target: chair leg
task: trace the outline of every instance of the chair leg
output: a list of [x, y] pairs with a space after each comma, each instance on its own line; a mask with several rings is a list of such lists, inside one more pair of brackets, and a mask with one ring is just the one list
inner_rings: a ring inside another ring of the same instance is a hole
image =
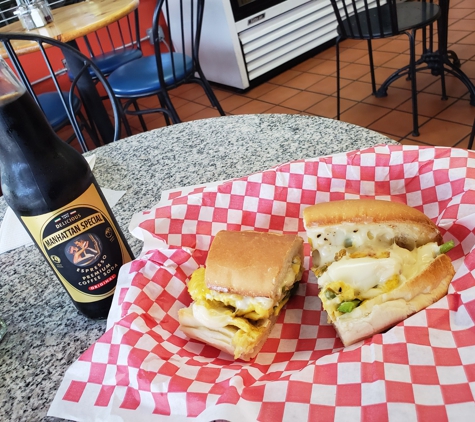
[[[78, 138], [76, 130], [74, 129], [74, 125], [72, 125], [73, 133], [66, 139], [62, 140], [68, 144], [70, 144], [76, 139], [77, 139], [83, 152], [85, 152], [89, 151], [89, 149], [83, 137], [82, 138]], [[65, 126], [65, 124], [63, 124], [58, 127], [54, 127], [53, 130], [57, 133], [61, 128]], [[81, 130], [79, 127], [79, 131]]]
[[443, 100], [447, 100], [448, 98], [446, 92], [445, 73], [443, 66], [442, 59], [443, 58], [440, 58], [441, 66], [440, 74], [441, 84], [441, 99]]
[[369, 63], [370, 67], [370, 71], [372, 87], [372, 94], [375, 95], [376, 93], [376, 85], [374, 67], [373, 55], [371, 39], [367, 40], [368, 47]]
[[132, 136], [132, 132], [127, 116], [126, 110], [130, 104], [127, 102], [124, 104], [121, 99], [118, 98], [116, 102], [117, 102], [118, 119], [123, 125], [125, 129], [126, 135], [127, 136]]
[[132, 136], [132, 131], [126, 115], [124, 114], [122, 114], [121, 117], [121, 119], [123, 123], [126, 133], [127, 136]]
[[[164, 109], [163, 115], [167, 126], [169, 126], [171, 125], [171, 121], [170, 118], [171, 114], [166, 110]], [[163, 104], [164, 102], [160, 94], [157, 95], [161, 107], [163, 108]]]
[[337, 120], [340, 120], [340, 60], [339, 47], [340, 37], [339, 35], [336, 39], [336, 57], [337, 77]]
[[[80, 127], [78, 124], [77, 127], [77, 131], [78, 131], [80, 135], [78, 137], [76, 133], [76, 137], [84, 153], [85, 152], [90, 151], [86, 143]], [[81, 112], [82, 111], [77, 111], [76, 115], [79, 120], [82, 127], [86, 128], [85, 129], [88, 133], [91, 138], [94, 139], [94, 135], [91, 135], [91, 132], [86, 120], [84, 116]], [[75, 125], [73, 125], [73, 130], [75, 127]]]
[[200, 84], [203, 88], [211, 104], [217, 109], [221, 116], [225, 116], [226, 114], [222, 108], [214, 92], [211, 87], [211, 86], [206, 78], [199, 65], [197, 65], [197, 71], [200, 78]]
[[84, 136], [82, 132], [82, 128], [84, 128], [95, 146], [96, 148], [104, 144], [101, 141], [98, 133], [97, 128], [93, 121], [90, 117], [88, 110], [86, 108], [86, 114], [87, 118], [80, 112], [76, 114], [80, 122], [80, 126], [77, 122], [72, 122], [73, 128], [76, 134], [77, 139], [84, 151], [88, 151], [89, 149], [85, 143]]
[[[443, 100], [447, 100], [448, 98], [446, 92], [445, 73], [444, 68], [444, 64], [442, 55], [439, 55], [439, 64], [441, 83], [441, 99]], [[437, 20], [437, 27], [439, 27], [440, 18], [438, 22]], [[433, 29], [433, 25], [431, 25], [431, 32]], [[433, 32], [430, 33], [433, 34]]]
[[410, 55], [409, 74], [411, 81], [412, 98], [413, 118], [413, 127], [412, 136], [419, 136], [418, 121], [418, 115], [417, 92], [416, 78], [415, 49], [415, 30], [413, 30], [409, 33], [407, 33], [410, 43]]
[[[85, 111], [86, 113], [86, 117], [85, 119], [83, 115], [83, 120], [82, 124], [88, 133], [96, 147], [103, 145], [101, 141], [100, 142], [100, 137], [96, 126], [94, 120], [91, 115], [89, 110], [86, 107]], [[78, 125], [77, 127], [78, 131], [77, 135], [79, 140], [82, 135], [82, 133]], [[73, 127], [75, 126], [73, 123]]]
[[174, 124], [182, 122], [177, 113], [175, 107], [174, 107], [170, 98], [167, 91], [165, 89], [165, 92], [161, 92], [158, 96], [160, 102], [163, 108], [167, 111], [170, 116], [171, 119]]
[[[147, 131], [148, 130], [142, 115], [140, 114], [138, 114], [138, 117], [142, 127], [143, 131]], [[133, 100], [132, 103], [134, 107], [135, 111], [140, 111], [140, 109], [138, 105], [137, 101]]]
[[469, 140], [468, 146], [467, 148], [471, 150], [473, 146], [473, 144], [475, 137], [475, 119], [474, 122], [471, 133]]

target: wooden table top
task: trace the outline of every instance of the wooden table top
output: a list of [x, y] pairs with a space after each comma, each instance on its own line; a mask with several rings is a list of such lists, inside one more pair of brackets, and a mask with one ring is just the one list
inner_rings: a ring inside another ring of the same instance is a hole
[[[38, 34], [59, 40], [63, 42], [71, 41], [107, 26], [125, 16], [137, 8], [139, 4], [139, 0], [88, 0], [83, 2], [69, 5], [56, 9], [52, 10], [54, 21], [46, 26], [28, 31], [22, 27], [21, 23], [17, 21], [0, 29], [2, 33], [9, 32]], [[38, 50], [36, 43], [15, 41], [14, 46], [17, 54], [24, 54]]]

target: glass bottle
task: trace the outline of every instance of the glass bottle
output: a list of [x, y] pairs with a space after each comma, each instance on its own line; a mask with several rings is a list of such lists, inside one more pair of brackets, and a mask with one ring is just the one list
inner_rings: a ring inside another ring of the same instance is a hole
[[4, 61], [0, 59], [0, 156], [1, 186], [5, 200], [19, 218], [40, 251], [70, 296], [77, 309], [87, 317], [95, 319], [106, 318], [110, 308], [120, 266], [132, 259], [133, 255], [84, 157], [77, 151], [58, 137], [33, 99], [21, 84]]

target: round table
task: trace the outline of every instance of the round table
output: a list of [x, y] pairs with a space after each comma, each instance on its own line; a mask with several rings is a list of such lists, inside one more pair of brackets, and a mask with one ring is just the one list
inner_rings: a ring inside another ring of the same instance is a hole
[[[141, 251], [141, 242], [130, 235], [126, 229], [134, 213], [150, 208], [157, 203], [163, 190], [243, 176], [292, 160], [321, 156], [379, 145], [398, 143], [375, 132], [343, 122], [318, 117], [295, 115], [241, 115], [194, 121], [142, 133], [99, 148], [89, 153], [97, 156], [94, 172], [100, 185], [111, 189], [128, 191], [113, 210], [136, 256]], [[77, 312], [63, 289], [34, 246], [20, 248], [0, 255], [0, 314], [8, 325], [7, 335], [0, 344], [0, 420], [23, 421], [52, 421], [58, 419], [45, 416], [67, 367], [105, 332], [106, 321], [90, 321]], [[0, 196], [0, 215], [4, 216], [6, 205]]]
[[[54, 21], [46, 26], [28, 31], [24, 29], [18, 20], [2, 28], [1, 31], [8, 33], [24, 33], [37, 34], [58, 40], [64, 42], [69, 42], [107, 26], [127, 15], [138, 7], [140, 1], [136, 0], [93, 0], [68, 5], [52, 10]], [[19, 54], [25, 54], [39, 50], [36, 44], [25, 41], [20, 41], [12, 43], [18, 55]]]

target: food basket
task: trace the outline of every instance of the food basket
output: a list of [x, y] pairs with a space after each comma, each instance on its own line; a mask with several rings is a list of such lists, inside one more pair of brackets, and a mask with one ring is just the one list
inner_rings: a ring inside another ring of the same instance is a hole
[[[132, 233], [144, 241], [142, 255], [121, 269], [106, 333], [68, 369], [48, 415], [86, 421], [170, 421], [223, 419], [233, 421], [349, 420], [353, 421], [426, 420], [470, 420], [475, 413], [475, 251], [475, 153], [465, 150], [450, 148], [381, 145], [373, 148], [283, 164], [263, 172], [220, 183], [167, 193], [158, 205], [134, 216], [131, 225]], [[299, 234], [306, 240], [301, 214], [305, 207], [319, 202], [361, 197], [403, 202], [422, 211], [440, 227], [445, 241], [454, 240], [456, 246], [448, 253], [457, 271], [446, 297], [383, 333], [344, 349], [322, 310], [315, 277], [309, 274], [310, 245], [305, 244], [305, 273], [296, 293], [281, 313], [271, 334], [260, 353], [250, 362], [236, 361], [226, 353], [188, 338], [178, 328], [177, 311], [192, 302], [185, 286], [190, 274], [204, 262], [213, 236], [220, 230], [256, 230]]]

